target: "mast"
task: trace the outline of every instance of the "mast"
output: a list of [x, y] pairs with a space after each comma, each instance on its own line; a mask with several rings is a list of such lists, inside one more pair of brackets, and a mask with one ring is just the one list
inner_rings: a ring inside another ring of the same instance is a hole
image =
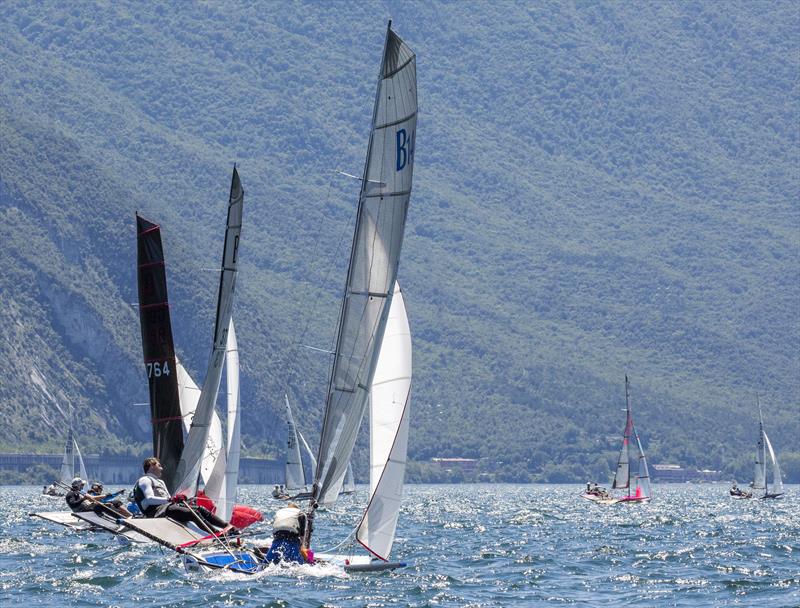
[[196, 494], [202, 458], [209, 434], [209, 430], [220, 385], [222, 369], [225, 359], [238, 267], [238, 252], [241, 229], [244, 192], [235, 166], [232, 175], [218, 294], [213, 345], [209, 360], [208, 368], [198, 404], [187, 439], [186, 447], [178, 464], [176, 475], [178, 489], [189, 497]]
[[159, 459], [164, 469], [162, 478], [170, 491], [174, 490], [176, 469], [183, 449], [182, 415], [177, 381], [175, 352], [171, 327], [164, 255], [159, 226], [137, 215], [137, 276], [140, 320], [143, 355], [148, 380], [154, 456]]
[[417, 107], [415, 55], [392, 30], [390, 21], [387, 30], [359, 199], [357, 217], [337, 331], [335, 354], [330, 376], [312, 495], [312, 510], [314, 503], [331, 504], [338, 496], [365, 408], [376, 361], [377, 348], [381, 342], [397, 271], [412, 180]]

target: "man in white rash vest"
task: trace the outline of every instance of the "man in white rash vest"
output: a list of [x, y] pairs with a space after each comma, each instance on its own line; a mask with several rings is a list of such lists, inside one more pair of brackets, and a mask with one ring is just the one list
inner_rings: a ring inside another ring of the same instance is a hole
[[289, 562], [300, 563], [313, 562], [313, 553], [301, 547], [301, 543], [306, 527], [309, 523], [305, 513], [303, 513], [295, 503], [289, 503], [287, 506], [277, 511], [273, 523], [273, 542], [265, 556], [262, 548], [258, 552], [266, 561], [274, 563], [283, 562]]
[[[161, 480], [162, 466], [157, 458], [152, 457], [145, 459], [143, 465], [145, 475], [139, 479], [134, 487], [134, 495], [135, 501], [145, 516], [149, 518], [168, 517], [182, 523], [192, 522], [210, 527], [212, 531], [219, 531], [224, 534], [233, 531], [234, 527], [227, 522], [221, 519], [202, 506], [198, 506], [192, 509], [180, 503], [187, 502], [187, 497], [181, 494], [170, 495], [165, 483]], [[203, 521], [198, 523], [198, 517]]]

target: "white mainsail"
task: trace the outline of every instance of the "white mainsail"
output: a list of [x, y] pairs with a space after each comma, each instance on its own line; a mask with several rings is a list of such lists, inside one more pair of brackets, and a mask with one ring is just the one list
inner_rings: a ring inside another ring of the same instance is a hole
[[299, 443], [296, 427], [287, 394], [285, 397], [286, 416], [287, 430], [287, 448], [285, 466], [285, 488], [288, 490], [299, 490], [305, 488], [306, 484]]
[[65, 485], [69, 486], [74, 476], [74, 439], [71, 427], [68, 431], [68, 436], [66, 442], [59, 475], [59, 480]]
[[199, 474], [203, 454], [205, 450], [221, 379], [222, 369], [225, 359], [233, 302], [238, 263], [238, 252], [241, 229], [243, 200], [244, 194], [238, 174], [234, 166], [229, 199], [226, 230], [220, 276], [213, 346], [204, 383], [187, 439], [176, 473], [177, 487], [181, 493], [191, 496], [196, 494]]
[[621, 489], [630, 488], [631, 439], [633, 432], [633, 421], [630, 408], [628, 384], [628, 379], [626, 374], [625, 379], [626, 403], [626, 424], [623, 435], [623, 441], [617, 467], [612, 485], [612, 489]]
[[331, 505], [338, 497], [365, 409], [377, 359], [377, 351], [382, 339], [397, 273], [412, 182], [417, 109], [416, 66], [414, 53], [391, 29], [391, 21], [387, 32], [377, 89], [366, 161], [362, 180], [352, 249], [338, 327], [334, 361], [331, 372], [314, 481], [312, 502]]
[[356, 539], [372, 554], [387, 561], [394, 541], [400, 509], [404, 480], [409, 429], [411, 379], [412, 375], [412, 345], [409, 325], [403, 297], [399, 285], [395, 283], [395, 288], [385, 332], [370, 393], [370, 498], [362, 519], [356, 531]]
[[761, 415], [760, 406], [759, 408], [759, 433], [754, 466], [754, 479], [751, 485], [754, 489], [761, 489], [766, 490], [766, 457], [765, 434], [763, 427], [763, 421]]

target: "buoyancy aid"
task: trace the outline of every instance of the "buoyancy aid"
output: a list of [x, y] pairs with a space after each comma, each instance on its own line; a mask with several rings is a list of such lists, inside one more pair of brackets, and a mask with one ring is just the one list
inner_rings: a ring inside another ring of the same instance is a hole
[[299, 535], [300, 531], [300, 521], [301, 509], [294, 507], [285, 507], [276, 512], [273, 523], [273, 533], [278, 532], [286, 532]]
[[141, 484], [144, 480], [149, 479], [155, 496], [161, 498], [171, 498], [164, 481], [150, 475], [146, 475], [138, 479], [133, 489], [133, 495], [134, 501], [143, 513], [147, 510], [143, 504], [142, 504], [145, 499], [144, 491], [141, 487]]

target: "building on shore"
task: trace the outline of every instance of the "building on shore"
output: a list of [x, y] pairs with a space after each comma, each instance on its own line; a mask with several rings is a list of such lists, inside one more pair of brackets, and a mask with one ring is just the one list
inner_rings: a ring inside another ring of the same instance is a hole
[[[142, 456], [84, 454], [84, 461], [90, 481], [97, 480], [107, 485], [132, 485], [142, 474]], [[284, 482], [284, 466], [282, 461], [256, 458], [240, 458], [239, 481], [244, 484], [278, 484]], [[60, 467], [63, 456], [59, 454], [7, 454], [0, 454], [0, 472], [8, 472], [23, 475], [30, 469], [42, 465], [52, 469], [57, 473]], [[46, 480], [31, 480], [31, 483], [42, 483]]]

